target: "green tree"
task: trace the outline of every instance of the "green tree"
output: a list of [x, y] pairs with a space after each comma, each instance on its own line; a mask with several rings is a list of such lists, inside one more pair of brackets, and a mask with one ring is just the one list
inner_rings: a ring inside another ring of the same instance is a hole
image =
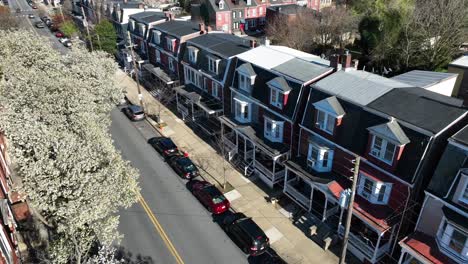
[[12, 150], [11, 155], [14, 170], [21, 183], [19, 190], [26, 195], [35, 215], [42, 221], [49, 231], [49, 246], [46, 251], [46, 257], [54, 263], [82, 263], [86, 261], [89, 249], [97, 242], [109, 245], [120, 237], [117, 231], [119, 219], [116, 214], [119, 208], [128, 207], [136, 201], [138, 191], [137, 180], [137, 171], [129, 165], [115, 148], [108, 132], [110, 124], [110, 112], [122, 96], [122, 92], [115, 84], [113, 80], [116, 68], [115, 62], [103, 52], [89, 53], [80, 49], [74, 50], [67, 56], [62, 56], [46, 44], [44, 40], [26, 31], [0, 31], [0, 131], [5, 133]]
[[59, 28], [60, 30], [65, 36], [70, 37], [71, 37], [79, 32], [78, 28], [77, 27], [73, 22], [74, 21], [66, 21], [62, 22]]
[[94, 47], [96, 47], [110, 54], [114, 54], [116, 51], [117, 35], [114, 27], [112, 23], [105, 19], [102, 20], [96, 25], [94, 29], [94, 35], [93, 39]]

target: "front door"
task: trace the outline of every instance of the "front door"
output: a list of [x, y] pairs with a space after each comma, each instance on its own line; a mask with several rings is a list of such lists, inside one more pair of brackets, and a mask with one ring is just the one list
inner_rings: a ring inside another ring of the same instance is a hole
[[325, 207], [326, 199], [324, 194], [320, 191], [316, 189], [313, 189], [312, 208], [311, 212], [319, 218], [319, 219], [323, 219], [323, 212]]

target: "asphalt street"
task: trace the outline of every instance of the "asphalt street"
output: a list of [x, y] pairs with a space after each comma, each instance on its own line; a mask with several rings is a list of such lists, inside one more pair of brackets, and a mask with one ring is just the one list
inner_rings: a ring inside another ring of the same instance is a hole
[[[34, 9], [28, 4], [26, 0], [9, 0], [9, 6], [11, 11], [18, 17], [20, 22], [20, 26], [25, 29], [31, 30], [38, 36], [43, 37], [51, 44], [54, 49], [58, 51], [63, 55], [67, 54], [69, 51], [69, 49], [62, 45], [55, 36], [49, 29], [48, 27], [42, 28], [36, 28], [33, 23], [40, 21], [39, 13], [38, 9]], [[36, 18], [32, 19], [28, 18], [28, 14], [34, 14]], [[18, 8], [22, 11], [18, 14], [16, 14], [16, 10]]]
[[[140, 172], [140, 179], [141, 193], [180, 256], [184, 263], [204, 264], [215, 263], [247, 263], [247, 258], [242, 252], [213, 220], [211, 215], [205, 209], [191, 194], [186, 188], [185, 181], [175, 174], [152, 147], [146, 143], [147, 138], [157, 135], [147, 122], [131, 122], [116, 108], [111, 114], [112, 122], [110, 130], [116, 147], [121, 150], [123, 157], [131, 162]], [[123, 254], [132, 259], [134, 263], [177, 263], [151, 222], [148, 215], [139, 203], [130, 208], [121, 212], [119, 231], [124, 235], [120, 250]]]

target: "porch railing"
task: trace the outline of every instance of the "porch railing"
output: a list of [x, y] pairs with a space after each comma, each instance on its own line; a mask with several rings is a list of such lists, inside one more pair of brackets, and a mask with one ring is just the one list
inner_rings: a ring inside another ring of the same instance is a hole
[[371, 261], [374, 256], [374, 252], [376, 251], [375, 260], [377, 260], [381, 257], [389, 250], [391, 242], [388, 242], [384, 245], [380, 246], [377, 250], [374, 245], [370, 245], [369, 242], [364, 241], [361, 237], [350, 232], [349, 234], [350, 238], [349, 240], [352, 245], [359, 250], [364, 254], [365, 254]]
[[285, 184], [284, 192], [292, 196], [306, 208], [309, 209], [310, 205], [310, 199], [308, 198], [297, 190], [291, 185], [289, 183], [291, 180]]
[[188, 108], [184, 105], [179, 103], [178, 105], [177, 103], [177, 108], [178, 112], [179, 112], [184, 115], [188, 116], [189, 112], [188, 113]]

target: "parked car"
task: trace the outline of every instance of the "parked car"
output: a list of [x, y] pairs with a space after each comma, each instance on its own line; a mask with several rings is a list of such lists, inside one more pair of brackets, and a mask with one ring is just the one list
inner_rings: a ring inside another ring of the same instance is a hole
[[50, 20], [51, 19], [47, 16], [42, 16], [41, 19], [43, 22], [46, 22], [46, 20]]
[[262, 230], [251, 218], [247, 217], [242, 213], [235, 213], [224, 218], [223, 223], [223, 229], [244, 252], [252, 256], [256, 256], [260, 255], [266, 251], [269, 247], [269, 239]]
[[255, 256], [249, 257], [248, 262], [251, 264], [287, 264], [272, 248], [268, 248], [264, 253], [258, 256]]
[[61, 32], [59, 31], [55, 33], [55, 36], [58, 38], [63, 38], [64, 36], [65, 35]]
[[175, 172], [186, 179], [192, 179], [199, 176], [200, 175], [198, 169], [189, 158], [179, 153], [178, 153], [168, 158], [168, 164], [173, 168]]
[[123, 112], [130, 120], [135, 121], [140, 121], [144, 119], [145, 117], [145, 115], [141, 107], [136, 105], [129, 105], [129, 106], [122, 109]]
[[69, 49], [72, 45], [71, 41], [67, 38], [59, 38], [59, 42], [63, 44], [65, 47], [69, 47]]
[[38, 8], [37, 5], [33, 4], [31, 6], [33, 9], [37, 9]]
[[16, 11], [16, 13], [21, 13], [21, 9], [19, 8], [17, 8]]
[[178, 148], [170, 138], [162, 137], [154, 137], [150, 139], [149, 138], [148, 142], [154, 149], [163, 155], [163, 157], [167, 158], [171, 156], [179, 154], [178, 153]]
[[35, 18], [35, 15], [34, 14], [30, 14], [29, 13], [28, 18], [33, 19]]
[[225, 212], [230, 209], [230, 204], [228, 200], [215, 186], [208, 182], [196, 180], [192, 180], [189, 184], [189, 188], [192, 193], [204, 206], [208, 208], [208, 210], [214, 214], [220, 214]]
[[35, 25], [37, 28], [45, 28], [45, 27], [44, 23], [39, 21], [40, 22], [36, 22]]

